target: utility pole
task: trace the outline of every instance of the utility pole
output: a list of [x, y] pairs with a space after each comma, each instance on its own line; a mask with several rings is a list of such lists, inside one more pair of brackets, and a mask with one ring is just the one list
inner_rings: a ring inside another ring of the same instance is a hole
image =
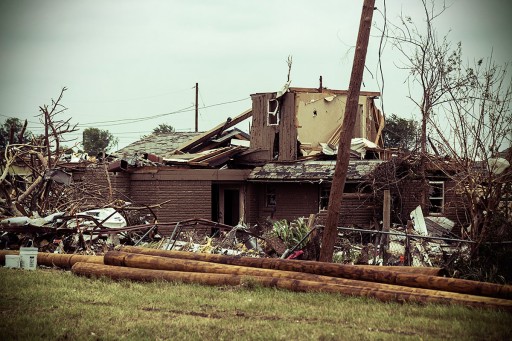
[[198, 132], [198, 84], [196, 81], [195, 88], [195, 132]]
[[337, 238], [337, 228], [339, 215], [341, 207], [343, 191], [346, 179], [350, 156], [350, 146], [357, 115], [360, 90], [363, 75], [368, 44], [375, 0], [364, 0], [356, 46], [352, 70], [345, 109], [345, 113], [340, 133], [340, 137], [337, 154], [337, 160], [330, 193], [328, 211], [326, 222], [322, 238], [322, 245], [319, 260], [323, 262], [332, 262], [335, 242]]

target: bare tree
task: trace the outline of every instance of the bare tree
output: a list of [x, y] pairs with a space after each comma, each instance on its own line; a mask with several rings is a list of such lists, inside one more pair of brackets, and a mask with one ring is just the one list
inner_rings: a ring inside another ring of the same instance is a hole
[[[67, 109], [60, 103], [66, 88], [62, 88], [57, 100], [53, 100], [50, 106], [45, 105], [40, 107], [40, 122], [44, 125], [45, 131], [44, 135], [32, 138], [30, 143], [7, 144], [4, 151], [4, 158], [2, 162], [2, 173], [0, 177], [0, 183], [2, 190], [0, 203], [4, 215], [27, 215], [28, 212], [44, 210], [48, 204], [47, 198], [51, 192], [51, 187], [45, 179], [45, 175], [55, 168], [62, 152], [60, 144], [64, 139], [63, 135], [77, 130], [76, 126], [69, 123], [70, 119], [62, 120], [56, 117]], [[9, 175], [10, 167], [15, 164], [30, 170], [29, 174], [19, 175]]]
[[[501, 235], [506, 232], [506, 226], [512, 226], [511, 218], [508, 205], [503, 202], [510, 199], [512, 174], [509, 164], [511, 158], [499, 158], [499, 152], [511, 147], [512, 114], [511, 110], [512, 92], [512, 79], [508, 64], [498, 66], [490, 56], [486, 61], [480, 59], [474, 67], [464, 68], [465, 75], [470, 81], [467, 86], [449, 90], [449, 100], [444, 103], [437, 118], [429, 118], [441, 142], [437, 148], [448, 156], [458, 171], [452, 177], [457, 183], [457, 191], [463, 195], [465, 203], [470, 214], [470, 225], [467, 232], [472, 239], [480, 243]], [[446, 125], [450, 129], [443, 129]]]
[[[407, 80], [409, 87], [409, 97], [419, 109], [422, 117], [420, 147], [422, 154], [427, 152], [427, 126], [429, 119], [434, 113], [434, 108], [445, 101], [445, 96], [451, 88], [459, 86], [460, 78], [451, 78], [451, 74], [457, 71], [461, 51], [459, 43], [456, 48], [452, 47], [447, 35], [440, 39], [435, 28], [435, 21], [446, 9], [444, 2], [441, 9], [436, 9], [433, 0], [430, 4], [427, 0], [421, 0], [424, 8], [424, 27], [418, 27], [414, 19], [404, 15], [400, 16], [401, 25], [390, 24], [388, 38], [393, 42], [393, 46], [403, 55], [403, 63], [399, 67], [409, 72]], [[414, 93], [415, 86], [419, 86], [419, 94]], [[449, 84], [445, 81], [449, 79], [453, 79]]]
[[401, 53], [403, 61], [399, 68], [408, 71], [407, 81], [409, 86], [408, 98], [417, 106], [421, 114], [420, 139], [420, 147], [421, 159], [419, 172], [423, 179], [423, 185], [420, 189], [423, 193], [421, 197], [421, 204], [424, 209], [427, 203], [428, 185], [425, 173], [425, 167], [429, 126], [439, 106], [454, 99], [449, 94], [456, 92], [460, 94], [457, 90], [465, 87], [469, 81], [461, 72], [461, 55], [462, 51], [460, 43], [453, 47], [447, 34], [440, 39], [435, 26], [436, 20], [447, 8], [444, 1], [440, 7], [438, 2], [422, 0], [424, 18], [420, 21], [425, 24], [422, 28], [415, 24], [419, 21], [405, 15], [400, 16], [400, 25], [388, 23], [389, 30], [383, 33], [391, 40], [395, 49]]
[[[469, 237], [478, 242], [472, 250], [476, 251], [482, 242], [497, 235], [511, 224], [508, 206], [503, 204], [503, 199], [510, 195], [510, 166], [507, 170], [508, 161], [495, 159], [498, 152], [510, 146], [512, 119], [510, 109], [512, 92], [509, 65], [498, 66], [491, 57], [479, 60], [473, 65], [466, 65], [462, 61], [462, 51], [461, 42], [453, 46], [447, 35], [440, 38], [435, 28], [436, 19], [447, 9], [444, 3], [439, 8], [439, 2], [421, 0], [424, 10], [423, 27], [418, 27], [415, 20], [406, 16], [401, 16], [401, 23], [397, 25], [390, 24], [390, 28], [386, 35], [393, 43], [395, 48], [402, 53], [404, 62], [400, 67], [410, 72], [407, 80], [410, 86], [409, 98], [416, 104], [421, 114], [421, 156], [423, 161], [419, 170], [425, 182], [424, 191], [428, 188], [426, 181], [424, 164], [428, 161], [427, 142], [431, 142], [431, 148], [437, 154], [443, 154], [449, 157], [449, 162], [430, 161], [457, 183], [457, 192], [465, 198], [459, 205], [465, 205], [469, 214], [470, 225], [467, 231]], [[426, 202], [427, 192], [422, 197]]]

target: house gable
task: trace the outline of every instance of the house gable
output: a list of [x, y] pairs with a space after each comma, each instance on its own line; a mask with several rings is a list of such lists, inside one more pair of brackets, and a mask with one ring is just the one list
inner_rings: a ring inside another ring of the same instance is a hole
[[[319, 143], [328, 143], [335, 144], [338, 138], [343, 119], [347, 95], [346, 91], [323, 89], [291, 88], [283, 94], [275, 92], [269, 93], [260, 93], [251, 95], [253, 103], [252, 109], [251, 144], [251, 149], [260, 152], [256, 157], [262, 159], [261, 161], [293, 161], [298, 159], [302, 149], [317, 150], [321, 148]], [[373, 100], [380, 94], [376, 92], [361, 92], [356, 124], [352, 137], [358, 137], [379, 142], [380, 127], [383, 123], [383, 116], [375, 107]]]

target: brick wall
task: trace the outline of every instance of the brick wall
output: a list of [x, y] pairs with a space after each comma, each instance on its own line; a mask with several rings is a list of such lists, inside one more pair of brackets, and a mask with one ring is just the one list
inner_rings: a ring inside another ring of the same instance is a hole
[[[267, 218], [272, 216], [273, 220], [282, 219], [293, 220], [299, 217], [307, 217], [313, 213], [319, 213], [319, 222], [323, 223], [327, 215], [327, 211], [323, 210], [319, 212], [319, 185], [315, 184], [301, 184], [281, 183], [269, 184], [259, 183], [252, 185], [253, 198], [248, 199], [251, 206], [251, 213], [249, 217], [251, 224], [260, 223], [264, 222]], [[339, 222], [340, 226], [358, 226], [368, 228], [374, 217], [373, 199], [371, 195], [361, 194], [345, 194], [343, 199]], [[275, 209], [266, 206], [265, 200], [266, 186], [274, 186], [276, 191], [276, 204]]]
[[142, 204], [151, 205], [166, 202], [162, 207], [154, 210], [160, 222], [171, 222], [194, 218], [200, 218], [211, 219], [211, 181], [205, 181], [191, 180], [187, 181], [181, 180], [151, 180], [151, 176], [149, 173], [147, 179], [132, 180], [130, 195], [135, 204]]
[[[369, 228], [374, 219], [374, 201], [372, 195], [364, 194], [348, 193], [343, 195], [342, 205], [338, 221], [338, 226], [349, 227]], [[320, 223], [324, 224], [327, 217], [327, 210], [321, 210], [319, 216]]]
[[[252, 204], [251, 225], [257, 223], [261, 223], [270, 217], [275, 220], [282, 219], [293, 220], [299, 217], [308, 217], [310, 213], [318, 213], [318, 186], [311, 184], [297, 184], [281, 183], [269, 184], [259, 183], [253, 185], [254, 190], [253, 192], [254, 198], [250, 199]], [[275, 207], [266, 207], [266, 186], [273, 186], [275, 189], [276, 199], [276, 203]]]
[[[400, 186], [400, 191], [394, 189], [391, 191], [393, 199], [392, 208], [392, 220], [397, 222], [401, 221], [404, 225], [410, 217], [410, 212], [414, 210], [421, 202], [421, 180], [410, 180], [408, 181], [404, 181]], [[444, 210], [441, 215], [453, 221], [457, 224], [466, 224], [468, 221], [466, 213], [464, 201], [462, 196], [455, 191], [455, 182], [447, 180], [444, 183]], [[425, 216], [429, 215], [428, 196], [426, 199], [427, 207], [423, 208], [423, 213]]]
[[391, 207], [392, 211], [391, 213], [392, 217], [391, 218], [392, 222], [399, 222], [405, 225], [410, 218], [410, 213], [421, 203], [421, 199], [422, 191], [420, 190], [422, 185], [422, 180], [408, 180], [402, 182], [399, 189], [395, 188], [391, 189], [392, 202]]
[[90, 165], [86, 168], [82, 170], [77, 170], [73, 172], [73, 180], [76, 185], [83, 185], [85, 189], [88, 189], [92, 191], [99, 191], [103, 196], [108, 197], [109, 193], [109, 181], [112, 188], [112, 194], [114, 199], [128, 200], [130, 193], [130, 174], [121, 172], [117, 173], [107, 173], [103, 165]]
[[445, 208], [443, 216], [445, 216], [457, 224], [465, 225], [469, 223], [469, 214], [466, 208], [467, 206], [463, 196], [457, 193], [455, 186], [457, 184], [453, 181], [446, 181], [445, 184]]

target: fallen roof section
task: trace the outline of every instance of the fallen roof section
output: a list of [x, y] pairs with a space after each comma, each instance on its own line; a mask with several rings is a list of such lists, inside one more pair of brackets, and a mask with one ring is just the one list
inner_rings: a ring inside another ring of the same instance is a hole
[[208, 131], [203, 133], [202, 134], [183, 144], [178, 148], [178, 150], [185, 153], [188, 152], [194, 152], [201, 149], [203, 143], [211, 138], [215, 136], [219, 138], [223, 131], [239, 123], [252, 116], [252, 109], [248, 109], [234, 118], [233, 119], [229, 118], [225, 122], [220, 124]]

